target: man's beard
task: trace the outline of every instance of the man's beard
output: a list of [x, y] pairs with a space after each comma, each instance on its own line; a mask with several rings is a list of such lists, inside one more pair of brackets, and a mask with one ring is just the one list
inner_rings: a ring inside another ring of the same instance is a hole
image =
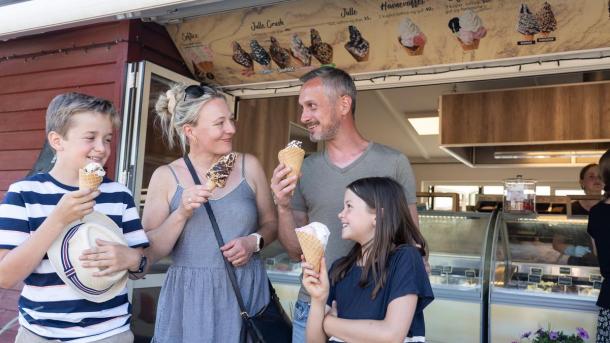
[[317, 135], [313, 133], [309, 133], [309, 139], [313, 142], [326, 141], [334, 138], [339, 130], [340, 125], [340, 121], [334, 109], [331, 114], [331, 120], [329, 128], [324, 129]]

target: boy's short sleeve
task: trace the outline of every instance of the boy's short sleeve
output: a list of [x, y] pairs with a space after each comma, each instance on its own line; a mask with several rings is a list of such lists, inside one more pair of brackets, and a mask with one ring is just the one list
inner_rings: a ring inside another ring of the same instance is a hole
[[397, 256], [393, 260], [390, 269], [392, 273], [388, 281], [388, 286], [390, 289], [388, 300], [388, 304], [394, 299], [411, 294], [418, 295], [417, 311], [423, 310], [434, 298], [432, 289], [425, 268], [422, 257], [417, 248], [413, 247], [400, 248], [396, 252]]
[[144, 247], [144, 248], [149, 246], [149, 241], [142, 226], [138, 211], [135, 205], [133, 198], [130, 193], [126, 192], [124, 199], [125, 209], [122, 218], [122, 229], [129, 246], [133, 248]]
[[30, 229], [29, 222], [24, 200], [21, 194], [19, 187], [14, 184], [9, 187], [9, 188], [0, 206], [0, 249], [12, 249], [18, 246], [30, 237]]

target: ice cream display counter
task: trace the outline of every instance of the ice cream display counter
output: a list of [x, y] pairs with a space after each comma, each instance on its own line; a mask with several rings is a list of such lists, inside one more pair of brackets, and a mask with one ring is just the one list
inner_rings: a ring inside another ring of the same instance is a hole
[[497, 217], [492, 265], [494, 269], [490, 285], [490, 342], [509, 342], [518, 338], [521, 333], [547, 327], [558, 330], [574, 331], [578, 327], [584, 328], [594, 337], [598, 310], [595, 304], [602, 280], [595, 256], [591, 239], [587, 233], [587, 219], [569, 219], [565, 216], [519, 216], [504, 214]]
[[[491, 250], [490, 244], [493, 233], [493, 219], [496, 213], [443, 212], [437, 211], [420, 212], [420, 227], [429, 247], [430, 280], [433, 288], [435, 299], [425, 310], [426, 334], [427, 342], [446, 342], [449, 337], [455, 342], [478, 342], [485, 333], [482, 329], [486, 311], [486, 303], [485, 298], [487, 286], [485, 275], [485, 252]], [[466, 322], [463, 318], [470, 318]]]

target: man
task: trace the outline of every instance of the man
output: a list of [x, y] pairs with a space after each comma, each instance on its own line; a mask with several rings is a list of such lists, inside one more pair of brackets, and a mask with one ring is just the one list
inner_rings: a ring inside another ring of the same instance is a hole
[[[343, 207], [343, 198], [346, 186], [353, 181], [365, 177], [381, 176], [392, 177], [403, 186], [414, 222], [419, 223], [416, 209], [415, 184], [414, 176], [407, 157], [397, 151], [386, 146], [368, 141], [357, 131], [355, 124], [356, 87], [352, 79], [345, 71], [330, 67], [322, 67], [306, 74], [300, 79], [303, 83], [299, 97], [299, 103], [302, 107], [301, 122], [307, 127], [311, 141], [324, 141], [324, 151], [312, 155], [305, 159], [301, 171], [302, 175], [297, 185], [297, 176], [285, 178], [290, 169], [281, 163], [274, 171], [271, 184], [277, 204], [279, 219], [279, 239], [292, 259], [300, 259], [301, 251], [294, 229], [314, 221], [326, 224], [331, 233], [326, 250], [326, 262], [329, 267], [338, 258], [347, 254], [353, 243], [341, 239], [341, 224], [337, 216]], [[301, 287], [293, 318], [293, 343], [305, 342], [305, 330], [309, 309], [309, 296]]]

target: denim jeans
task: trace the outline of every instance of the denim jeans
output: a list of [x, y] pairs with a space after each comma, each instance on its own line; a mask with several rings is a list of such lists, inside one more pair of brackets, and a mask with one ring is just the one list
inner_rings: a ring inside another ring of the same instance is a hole
[[293, 330], [292, 343], [306, 343], [305, 337], [307, 321], [310, 309], [310, 303], [304, 302], [300, 300], [296, 300], [294, 312], [293, 317]]

